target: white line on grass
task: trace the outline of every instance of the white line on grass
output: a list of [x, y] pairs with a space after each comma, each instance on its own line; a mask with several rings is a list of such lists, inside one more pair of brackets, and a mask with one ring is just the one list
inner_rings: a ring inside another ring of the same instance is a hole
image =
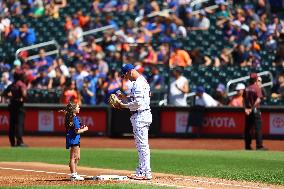
[[268, 188], [264, 188], [256, 186], [243, 185], [237, 184], [226, 183], [220, 182], [209, 181], [197, 179], [181, 178], [174, 178], [174, 180], [180, 180], [185, 181], [198, 182], [210, 184], [220, 185], [227, 186], [231, 186], [245, 188], [263, 189], [270, 189]]

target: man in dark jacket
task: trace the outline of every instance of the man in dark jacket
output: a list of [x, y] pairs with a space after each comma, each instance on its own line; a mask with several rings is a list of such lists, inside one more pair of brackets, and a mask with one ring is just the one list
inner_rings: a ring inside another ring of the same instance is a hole
[[17, 146], [18, 147], [27, 147], [27, 145], [23, 143], [23, 138], [22, 138], [24, 130], [24, 119], [25, 115], [23, 103], [27, 95], [27, 87], [25, 83], [24, 82], [24, 73], [20, 70], [16, 70], [14, 74], [14, 79], [13, 83], [9, 85], [3, 93], [3, 96], [9, 99], [10, 99], [9, 105], [8, 105], [10, 116], [9, 125], [10, 123], [9, 132], [9, 138], [11, 146], [13, 147]]
[[245, 129], [244, 133], [245, 137], [245, 149], [248, 150], [252, 150], [251, 145], [252, 138], [252, 134], [255, 127], [256, 146], [256, 150], [267, 150], [267, 149], [263, 147], [262, 140], [262, 130], [261, 113], [259, 108], [261, 100], [263, 96], [262, 91], [258, 84], [257, 83], [257, 79], [258, 77], [256, 73], [251, 73], [250, 76], [250, 85], [245, 89], [244, 96], [244, 104], [246, 117], [245, 122]]

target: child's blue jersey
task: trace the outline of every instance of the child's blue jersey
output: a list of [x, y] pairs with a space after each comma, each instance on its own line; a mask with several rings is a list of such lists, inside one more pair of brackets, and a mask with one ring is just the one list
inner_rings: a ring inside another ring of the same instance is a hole
[[79, 118], [76, 116], [74, 116], [73, 121], [74, 127], [69, 128], [71, 129], [66, 129], [66, 149], [68, 149], [72, 146], [74, 145], [78, 145], [80, 142], [80, 134], [77, 134], [76, 131], [80, 129], [81, 125]]

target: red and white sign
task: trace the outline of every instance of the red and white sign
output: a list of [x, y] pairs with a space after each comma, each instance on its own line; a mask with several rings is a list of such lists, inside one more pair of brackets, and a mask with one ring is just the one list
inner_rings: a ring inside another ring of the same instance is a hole
[[0, 131], [4, 131], [8, 130], [9, 126], [9, 115], [8, 111], [0, 111], [1, 112], [0, 115]]
[[273, 134], [280, 135], [284, 134], [284, 113], [270, 113], [270, 132], [268, 133]]
[[[240, 112], [209, 112], [204, 115], [203, 126], [201, 132], [204, 134], [223, 134], [242, 135], [244, 129], [245, 117], [244, 113]], [[161, 133], [183, 133], [186, 131], [186, 127], [188, 119], [188, 112], [163, 111], [165, 112], [161, 112]], [[189, 127], [189, 132], [196, 133], [195, 128]]]
[[38, 121], [39, 131], [46, 132], [44, 131], [49, 132], [55, 131], [54, 130], [54, 120], [53, 111], [39, 111], [38, 114]]
[[[186, 131], [186, 129], [188, 121], [188, 114], [189, 116], [188, 112], [176, 112], [176, 133], [185, 133]], [[191, 128], [190, 126], [188, 132], [190, 132], [191, 134], [192, 130], [192, 126]]]
[[204, 118], [203, 123], [202, 133], [207, 134], [242, 134], [244, 129], [245, 117], [244, 113], [236, 112], [209, 112], [207, 113], [206, 113]]
[[[64, 114], [57, 111], [50, 110], [50, 111], [38, 109], [39, 108], [30, 108], [26, 110], [25, 117], [24, 130], [28, 132], [65, 132], [64, 121]], [[106, 133], [107, 129], [107, 110], [101, 110], [91, 109], [85, 110], [82, 108], [80, 113], [78, 114], [83, 124], [89, 127], [88, 133], [95, 133], [99, 132], [102, 133]], [[0, 109], [0, 131], [9, 131], [9, 113], [7, 109]]]

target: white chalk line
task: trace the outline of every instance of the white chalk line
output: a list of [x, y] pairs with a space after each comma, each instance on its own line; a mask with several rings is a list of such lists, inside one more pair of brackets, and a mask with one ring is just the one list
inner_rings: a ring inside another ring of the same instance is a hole
[[[64, 173], [49, 171], [36, 170], [28, 169], [12, 168], [4, 167], [0, 167], [0, 169], [4, 170], [21, 171], [27, 172], [44, 173], [50, 174], [65, 175], [70, 175], [72, 174]], [[149, 181], [145, 182], [145, 183], [154, 185], [163, 186], [179, 188], [194, 189], [204, 189], [199, 187], [194, 187], [179, 185], [170, 184], [158, 183], [154, 183], [150, 181]], [[126, 181], [128, 181], [138, 183], [142, 183], [144, 182], [139, 181], [131, 180], [132, 179]], [[81, 175], [79, 176], [88, 177], [93, 177], [91, 176], [85, 175]]]
[[257, 186], [242, 185], [238, 184], [227, 183], [219, 182], [209, 181], [197, 179], [181, 178], [174, 178], [174, 180], [181, 180], [185, 181], [198, 182], [217, 185], [227, 186], [231, 186], [245, 188], [263, 189], [268, 189], [270, 188], [265, 188]]

